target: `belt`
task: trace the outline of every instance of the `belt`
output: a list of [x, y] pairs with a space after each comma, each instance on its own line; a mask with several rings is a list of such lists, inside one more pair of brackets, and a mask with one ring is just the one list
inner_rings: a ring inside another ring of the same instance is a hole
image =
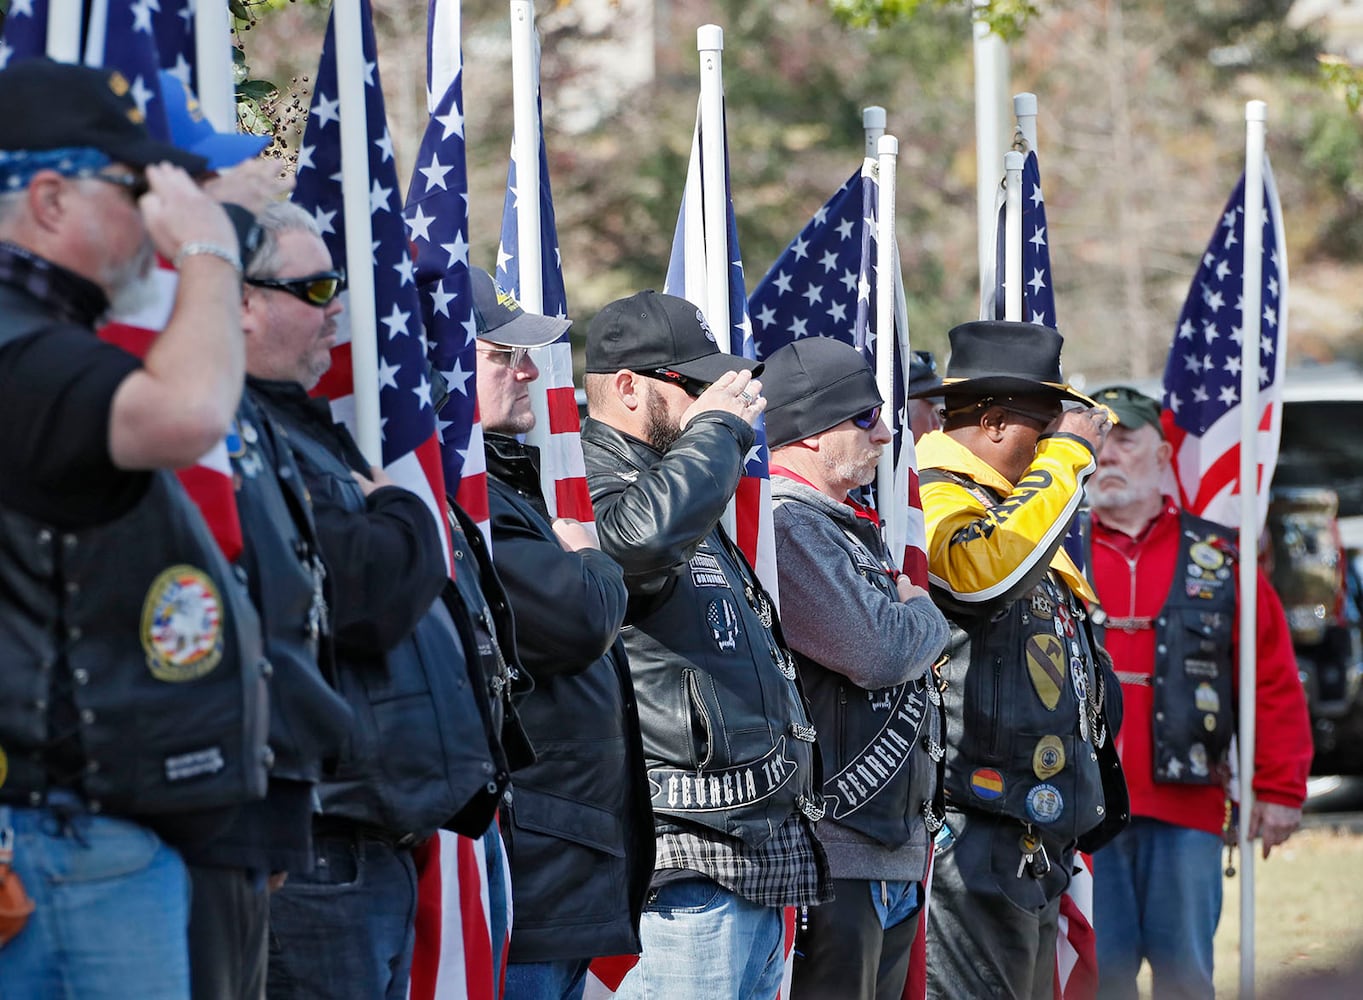
[[1128, 671], [1115, 670], [1114, 672], [1120, 683], [1132, 685], [1150, 687], [1152, 684], [1152, 675]]

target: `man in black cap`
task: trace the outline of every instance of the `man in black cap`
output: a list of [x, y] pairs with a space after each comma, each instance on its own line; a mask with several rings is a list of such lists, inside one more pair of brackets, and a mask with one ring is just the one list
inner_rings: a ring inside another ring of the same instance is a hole
[[261, 214], [265, 237], [247, 273], [243, 309], [249, 394], [287, 443], [308, 488], [328, 583], [337, 687], [357, 719], [346, 745], [316, 785], [321, 812], [313, 818], [314, 869], [293, 874], [270, 901], [270, 947], [267, 990], [270, 998], [404, 997], [408, 986], [416, 910], [416, 876], [413, 849], [442, 827], [476, 838], [487, 829], [509, 781], [509, 767], [498, 738], [512, 671], [492, 637], [495, 617], [470, 581], [478, 575], [473, 556], [456, 536], [457, 580], [449, 580], [437, 523], [422, 499], [369, 466], [345, 427], [333, 421], [328, 402], [308, 395], [328, 367], [341, 306], [339, 277], [313, 217], [295, 204], [279, 203]]
[[881, 416], [882, 400], [871, 367], [857, 349], [833, 339], [813, 337], [788, 344], [767, 358], [768, 406], [765, 423], [772, 450], [772, 486], [779, 586], [786, 634], [794, 651], [823, 752], [826, 811], [816, 830], [828, 853], [836, 898], [812, 910], [797, 939], [791, 998], [902, 998], [931, 848], [929, 817], [935, 829], [941, 815], [932, 814], [942, 733], [939, 692], [931, 669], [948, 638], [948, 625], [925, 590], [912, 583], [886, 548], [875, 511], [851, 499], [850, 492], [873, 481], [882, 451], [892, 437]]
[[[265, 792], [267, 706], [258, 622], [247, 597], [170, 469], [191, 464], [223, 438], [238, 402], [243, 376], [238, 239], [225, 212], [190, 180], [204, 161], [149, 138], [121, 74], [33, 59], [0, 72], [0, 102], [14, 110], [0, 136], [0, 466], [0, 663], [0, 843], [13, 854], [7, 889], [20, 879], [37, 904], [26, 925], [0, 951], [0, 980], [7, 995], [183, 997], [189, 992], [187, 872], [172, 846], [216, 833], [239, 803]], [[142, 361], [96, 339], [94, 328], [113, 303], [125, 310], [141, 299], [157, 251], [180, 269], [174, 311]]]
[[[923, 395], [907, 399], [906, 410], [915, 443], [925, 434], [942, 428], [939, 410], [941, 400], [940, 392], [934, 395]], [[939, 388], [942, 383], [934, 356], [930, 351], [914, 350], [911, 354], [910, 372], [908, 382], [908, 393], [915, 394]]]
[[586, 386], [589, 414], [581, 436], [602, 550], [622, 564], [631, 599], [624, 635], [636, 690], [657, 835], [656, 871], [641, 927], [643, 955], [616, 995], [623, 997], [774, 997], [782, 979], [782, 908], [815, 904], [829, 897], [826, 859], [812, 828], [822, 813], [817, 746], [772, 601], [719, 522], [737, 488], [765, 401], [751, 361], [720, 351], [699, 309], [682, 298], [645, 291], [605, 306], [588, 329]]
[[[929, 930], [928, 995], [1051, 998], [1060, 897], [1069, 883], [1074, 850], [1095, 850], [1126, 823], [1126, 793], [1113, 743], [1120, 720], [1120, 690], [1093, 634], [1086, 606], [1094, 592], [1060, 546], [1107, 432], [1109, 413], [1065, 384], [1060, 368], [1061, 336], [1053, 329], [1030, 323], [979, 320], [950, 331], [951, 358], [942, 387], [919, 392], [945, 395], [944, 429], [924, 436], [917, 452], [933, 594], [953, 627], [943, 674], [947, 720], [945, 788], [948, 816], [938, 835]], [[1065, 400], [1084, 407], [1063, 411]]]
[[[1222, 905], [1221, 856], [1238, 688], [1235, 624], [1240, 606], [1236, 530], [1186, 513], [1163, 490], [1173, 449], [1161, 429], [1159, 402], [1130, 388], [1116, 385], [1094, 394], [1120, 418], [1101, 449], [1088, 492], [1092, 508], [1090, 573], [1106, 616], [1104, 644], [1112, 656], [1124, 697], [1126, 720], [1118, 746], [1130, 789], [1132, 824], [1094, 857], [1094, 926], [1099, 964], [1099, 996], [1134, 999], [1141, 961], [1149, 960], [1156, 997], [1191, 998], [1213, 996], [1213, 941]], [[1250, 836], [1262, 836], [1264, 857], [1299, 826], [1313, 750], [1308, 712], [1284, 612], [1265, 575], [1257, 573], [1256, 744]]]
[[477, 394], [487, 461], [493, 561], [518, 624], [515, 649], [535, 688], [517, 702], [521, 720], [538, 753], [536, 763], [513, 773], [514, 797], [500, 815], [509, 853], [515, 916], [506, 976], [507, 1000], [573, 1000], [582, 996], [591, 958], [639, 953], [638, 925], [653, 866], [651, 819], [634, 694], [620, 629], [629, 599], [619, 565], [600, 551], [594, 536], [577, 520], [550, 516], [541, 490], [539, 450], [516, 439], [536, 425], [528, 390], [540, 373], [528, 351], [554, 342], [570, 327], [570, 321], [528, 314], [482, 268], [471, 268], [477, 343]]

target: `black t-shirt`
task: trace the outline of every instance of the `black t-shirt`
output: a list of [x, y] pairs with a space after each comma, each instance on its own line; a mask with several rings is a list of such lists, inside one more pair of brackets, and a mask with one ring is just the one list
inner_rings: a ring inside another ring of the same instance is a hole
[[130, 510], [143, 495], [150, 481], [150, 473], [118, 469], [109, 454], [109, 423], [112, 398], [122, 380], [141, 365], [140, 361], [120, 348], [100, 341], [92, 331], [63, 324], [0, 347], [0, 470], [0, 504], [62, 528], [77, 528], [106, 522]]

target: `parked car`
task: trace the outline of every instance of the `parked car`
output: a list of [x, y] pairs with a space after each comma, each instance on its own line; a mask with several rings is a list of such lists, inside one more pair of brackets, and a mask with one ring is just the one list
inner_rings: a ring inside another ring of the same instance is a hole
[[1270, 497], [1268, 565], [1269, 575], [1284, 604], [1311, 713], [1316, 752], [1312, 768], [1314, 774], [1363, 774], [1363, 495], [1363, 372], [1353, 367], [1333, 365], [1289, 370], [1284, 383], [1282, 440]]

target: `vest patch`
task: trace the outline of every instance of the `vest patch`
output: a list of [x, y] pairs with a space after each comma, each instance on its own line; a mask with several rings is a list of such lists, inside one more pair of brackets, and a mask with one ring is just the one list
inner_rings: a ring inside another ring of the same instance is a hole
[[1064, 802], [1060, 792], [1054, 785], [1042, 783], [1030, 790], [1027, 796], [1025, 806], [1028, 815], [1033, 821], [1044, 824], [1053, 822], [1061, 816], [1064, 810]]
[[219, 772], [225, 765], [221, 749], [215, 746], [165, 758], [163, 762], [167, 781], [174, 782]]
[[704, 552], [697, 552], [691, 559], [689, 564], [693, 585], [698, 588], [709, 587], [720, 587], [728, 589], [732, 589], [717, 558], [712, 554]]
[[1048, 735], [1039, 739], [1032, 756], [1032, 768], [1038, 779], [1044, 781], [1062, 771], [1066, 762], [1063, 744], [1058, 736]]
[[1048, 710], [1054, 711], [1058, 705], [1066, 671], [1066, 658], [1064, 646], [1060, 639], [1054, 635], [1038, 634], [1030, 637], [1025, 644], [1025, 651], [1029, 677], [1039, 699]]
[[1205, 682], [1198, 685], [1194, 693], [1195, 704], [1198, 711], [1210, 713], [1217, 713], [1220, 709], [1220, 700], [1218, 695], [1211, 684]]
[[709, 771], [686, 771], [670, 768], [650, 768], [648, 774], [652, 806], [655, 810], [669, 813], [710, 812], [749, 807], [772, 796], [797, 774], [797, 762], [786, 756], [786, 741], [783, 735], [771, 750], [755, 761]]
[[[908, 684], [893, 690], [897, 697], [887, 721], [867, 746], [836, 774], [825, 780], [824, 789], [826, 803], [834, 819], [841, 820], [863, 806], [890, 784], [891, 780], [909, 761], [926, 715], [927, 685], [915, 692]], [[886, 690], [886, 701], [890, 700], [891, 690]]]
[[222, 599], [213, 581], [200, 569], [184, 564], [171, 567], [157, 576], [149, 588], [144, 602], [141, 626], [141, 638], [149, 670], [156, 679], [167, 682], [186, 682], [202, 677], [218, 666], [223, 654]]
[[973, 793], [980, 798], [987, 801], [998, 799], [1004, 794], [1005, 786], [1003, 777], [999, 771], [993, 769], [981, 768], [972, 772], [970, 776], [970, 786]]
[[719, 598], [710, 602], [707, 609], [706, 620], [713, 640], [717, 648], [722, 652], [734, 652], [737, 648], [737, 639], [740, 633], [738, 614], [733, 604], [726, 598]]

